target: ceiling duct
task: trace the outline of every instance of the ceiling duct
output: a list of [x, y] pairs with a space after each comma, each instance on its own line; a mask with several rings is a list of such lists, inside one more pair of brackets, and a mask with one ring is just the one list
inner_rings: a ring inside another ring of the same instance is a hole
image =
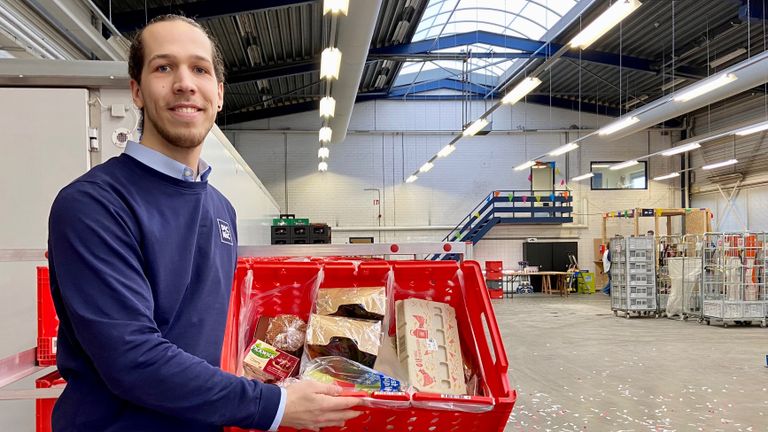
[[[627, 113], [619, 120], [636, 117], [638, 121], [605, 137], [609, 139], [615, 139], [627, 136], [655, 125], [740, 93], [761, 85], [768, 82], [768, 51], [765, 51], [719, 72], [704, 80], [694, 83], [631, 112]], [[714, 80], [729, 73], [737, 78], [723, 86], [711, 90], [697, 97], [684, 101], [673, 100], [693, 88], [710, 80]]]
[[336, 100], [336, 108], [334, 117], [330, 121], [330, 126], [333, 131], [332, 143], [339, 143], [345, 139], [357, 95], [358, 90], [381, 4], [381, 0], [350, 2], [349, 15], [343, 19], [339, 20], [337, 46], [342, 53], [339, 79], [333, 83], [333, 96]]

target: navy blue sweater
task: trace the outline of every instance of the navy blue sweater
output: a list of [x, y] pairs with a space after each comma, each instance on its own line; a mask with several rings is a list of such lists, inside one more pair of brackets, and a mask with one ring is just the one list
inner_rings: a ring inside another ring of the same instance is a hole
[[54, 408], [53, 427], [56, 432], [89, 431], [129, 432], [218, 431], [224, 424], [268, 430], [275, 417], [281, 397], [280, 388], [224, 373], [219, 367], [227, 312], [237, 254], [235, 211], [225, 197], [206, 182], [188, 182], [165, 175], [124, 154], [96, 167], [63, 189], [53, 203], [49, 223], [49, 260], [52, 292], [59, 320], [57, 364], [68, 384]]

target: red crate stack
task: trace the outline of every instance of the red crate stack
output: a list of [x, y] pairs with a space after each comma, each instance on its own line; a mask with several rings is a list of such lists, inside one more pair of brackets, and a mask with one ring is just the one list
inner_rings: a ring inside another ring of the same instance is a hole
[[49, 268], [43, 266], [37, 267], [38, 323], [38, 332], [36, 356], [37, 361], [40, 366], [56, 366], [56, 341], [59, 323], [56, 313], [50, 290]]
[[492, 299], [499, 299], [503, 298], [503, 275], [502, 271], [503, 265], [503, 261], [485, 261], [485, 274], [486, 286]]
[[[51, 418], [56, 399], [54, 398], [48, 398], [44, 399], [36, 399], [36, 432], [52, 432], [52, 427]], [[65, 385], [65, 380], [63, 379], [58, 371], [55, 371], [35, 380], [36, 388], [48, 388], [61, 387]]]

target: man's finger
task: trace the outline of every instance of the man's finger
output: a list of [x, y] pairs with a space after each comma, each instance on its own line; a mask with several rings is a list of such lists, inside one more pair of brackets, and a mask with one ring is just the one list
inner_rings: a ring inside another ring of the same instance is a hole
[[312, 381], [304, 381], [312, 384], [311, 390], [315, 393], [333, 396], [340, 394], [344, 390], [339, 386], [334, 384], [330, 384], [320, 383]]

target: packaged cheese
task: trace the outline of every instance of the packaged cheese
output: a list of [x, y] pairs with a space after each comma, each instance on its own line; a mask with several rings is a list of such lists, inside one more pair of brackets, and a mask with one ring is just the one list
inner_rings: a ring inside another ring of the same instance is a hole
[[432, 301], [417, 299], [408, 299], [396, 301], [397, 336], [398, 357], [404, 369], [408, 370], [408, 380], [418, 391], [457, 395], [466, 394], [467, 389], [464, 378], [464, 371], [455, 310], [449, 305]]

